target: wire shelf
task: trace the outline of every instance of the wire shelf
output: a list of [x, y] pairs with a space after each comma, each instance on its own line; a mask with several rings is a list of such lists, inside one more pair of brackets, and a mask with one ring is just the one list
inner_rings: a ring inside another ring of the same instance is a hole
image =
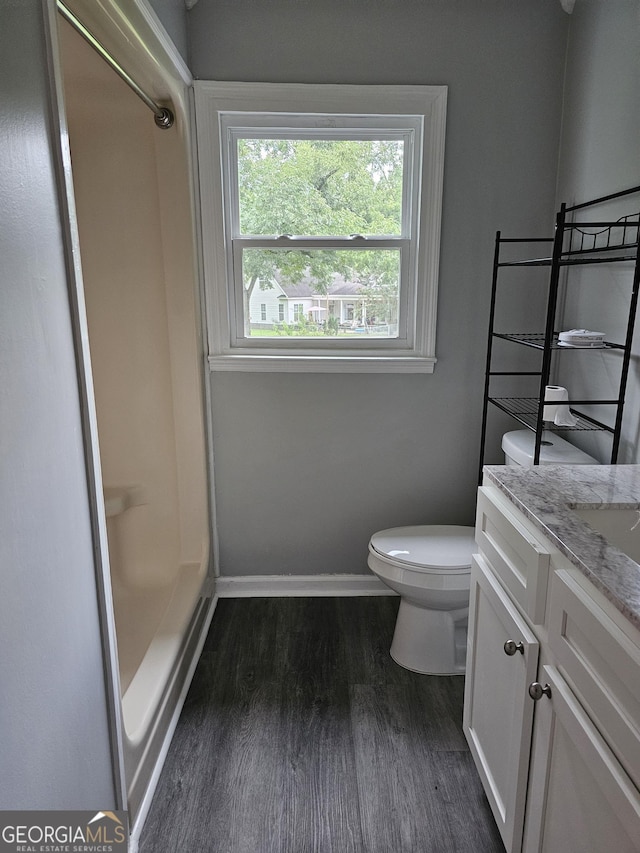
[[[544, 333], [531, 333], [527, 332], [507, 333], [499, 333], [493, 332], [494, 337], [512, 341], [522, 345], [538, 349], [543, 350], [545, 346], [545, 337]], [[550, 345], [552, 349], [565, 350], [582, 350], [624, 349], [624, 345], [605, 341], [602, 346], [594, 347], [585, 347], [567, 346], [559, 343], [558, 335], [555, 331]]]
[[[489, 397], [488, 400], [495, 406], [511, 416], [532, 431], [536, 431], [537, 423], [539, 402], [538, 398], [499, 398]], [[561, 426], [545, 422], [546, 426], [556, 431], [613, 431], [612, 429], [602, 424], [588, 420], [574, 410], [569, 408], [577, 419], [577, 423], [573, 426]], [[594, 404], [605, 405], [613, 405], [613, 401], [594, 401]]]
[[[612, 246], [600, 249], [570, 250], [565, 251], [560, 255], [555, 263], [559, 266], [574, 266], [593, 264], [608, 264], [625, 261], [633, 262], [637, 260], [636, 254], [629, 254], [616, 256], [603, 254], [610, 251], [617, 250], [637, 249], [637, 243], [621, 246]], [[555, 260], [551, 257], [544, 258], [534, 258], [515, 261], [503, 261], [496, 264], [497, 268], [512, 267], [551, 267]], [[596, 251], [604, 253], [597, 257], [593, 256]]]

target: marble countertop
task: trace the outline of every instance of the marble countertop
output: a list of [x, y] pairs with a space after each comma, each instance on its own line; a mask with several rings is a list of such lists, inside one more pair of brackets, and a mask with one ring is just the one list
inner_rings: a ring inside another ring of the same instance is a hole
[[640, 509], [640, 465], [545, 465], [528, 468], [513, 466], [484, 466], [485, 481], [495, 484], [568, 559], [640, 630], [640, 565], [612, 545], [572, 511], [573, 508], [596, 509], [601, 508]]

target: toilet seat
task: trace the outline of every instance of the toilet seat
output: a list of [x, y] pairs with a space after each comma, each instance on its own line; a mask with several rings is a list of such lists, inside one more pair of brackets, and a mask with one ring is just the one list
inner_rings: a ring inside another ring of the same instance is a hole
[[452, 525], [423, 525], [386, 529], [374, 534], [371, 538], [369, 548], [383, 563], [408, 568], [415, 572], [427, 574], [470, 574], [471, 558], [476, 549], [472, 528]]

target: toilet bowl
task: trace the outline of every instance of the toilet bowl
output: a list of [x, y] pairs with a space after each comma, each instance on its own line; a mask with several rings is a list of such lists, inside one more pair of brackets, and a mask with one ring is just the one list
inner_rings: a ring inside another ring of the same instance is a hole
[[419, 673], [439, 675], [461, 674], [465, 668], [467, 628], [470, 582], [471, 555], [475, 552], [474, 527], [443, 525], [439, 526], [427, 525], [387, 529], [373, 535], [369, 543], [368, 566], [381, 581], [399, 594], [401, 598], [390, 654], [397, 664]]
[[[544, 430], [542, 436], [539, 461], [540, 465], [561, 464], [599, 464], [597, 460], [552, 432]], [[517, 465], [530, 468], [533, 464], [535, 441], [535, 433], [525, 429], [511, 431], [504, 434], [502, 440], [502, 447], [507, 465]]]

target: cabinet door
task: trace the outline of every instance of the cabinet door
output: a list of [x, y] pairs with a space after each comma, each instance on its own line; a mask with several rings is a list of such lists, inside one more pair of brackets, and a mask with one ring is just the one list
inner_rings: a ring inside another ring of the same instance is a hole
[[535, 724], [524, 849], [528, 853], [601, 853], [608, 850], [617, 853], [637, 853], [640, 848], [640, 794], [608, 747], [555, 667], [545, 666], [541, 668], [540, 681], [549, 685], [551, 697], [544, 696], [536, 703]]
[[[539, 646], [536, 637], [528, 627], [481, 555], [473, 557], [463, 728], [507, 852], [517, 853], [521, 850], [534, 703], [528, 695], [528, 685], [536, 679]], [[505, 652], [505, 643], [510, 640], [520, 645], [511, 656]]]

